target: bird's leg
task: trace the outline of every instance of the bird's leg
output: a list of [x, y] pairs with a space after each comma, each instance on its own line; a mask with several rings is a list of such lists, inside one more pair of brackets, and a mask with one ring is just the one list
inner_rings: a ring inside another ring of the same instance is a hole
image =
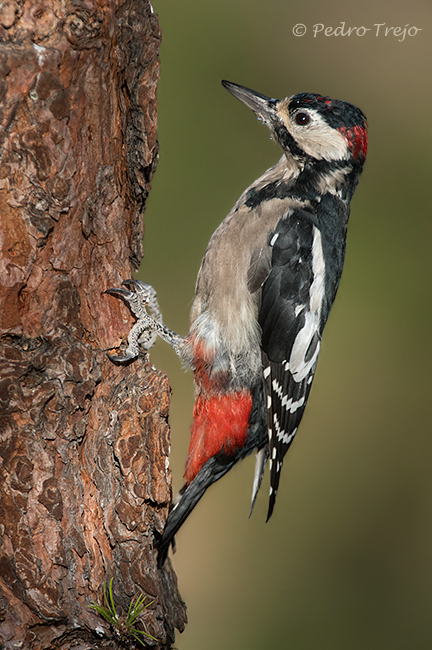
[[119, 297], [124, 300], [137, 320], [133, 326], [128, 336], [128, 345], [124, 356], [108, 355], [112, 361], [119, 363], [130, 361], [138, 357], [140, 345], [148, 350], [155, 342], [158, 335], [173, 347], [176, 353], [180, 355], [180, 350], [184, 341], [183, 337], [172, 331], [164, 325], [154, 288], [143, 282], [130, 279], [124, 281], [122, 285], [129, 288], [116, 288], [108, 289], [105, 293]]

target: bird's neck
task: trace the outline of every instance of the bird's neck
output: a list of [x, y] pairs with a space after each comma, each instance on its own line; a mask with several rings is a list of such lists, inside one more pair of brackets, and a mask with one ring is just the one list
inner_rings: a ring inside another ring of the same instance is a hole
[[328, 193], [337, 196], [345, 203], [349, 203], [352, 197], [353, 193], [358, 181], [359, 170], [355, 169], [349, 160], [338, 161], [316, 160], [309, 162], [294, 159], [287, 154], [287, 169], [293, 170], [293, 159], [296, 163], [295, 171], [292, 175], [292, 185], [291, 190], [292, 196], [296, 196], [309, 199], [312, 202], [319, 202], [321, 197]]

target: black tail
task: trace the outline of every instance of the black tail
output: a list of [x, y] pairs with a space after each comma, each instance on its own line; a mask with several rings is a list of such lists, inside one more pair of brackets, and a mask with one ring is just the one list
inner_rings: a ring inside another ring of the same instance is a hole
[[210, 485], [218, 480], [226, 473], [227, 473], [236, 462], [235, 456], [228, 456], [224, 455], [210, 458], [188, 487], [182, 489], [182, 495], [179, 502], [173, 506], [169, 514], [163, 534], [157, 544], [158, 550], [158, 566], [162, 567], [167, 556], [169, 548], [175, 535]]
[[220, 454], [209, 459], [190, 484], [181, 490], [181, 497], [178, 503], [173, 506], [169, 514], [163, 534], [157, 542], [158, 552], [158, 566], [162, 567], [166, 559], [171, 544], [175, 535], [204, 494], [207, 488], [223, 476], [240, 460], [244, 458], [255, 450], [261, 449], [268, 441], [265, 415], [266, 411], [263, 407], [263, 392], [262, 385], [257, 385], [253, 391], [252, 409], [247, 437], [244, 447], [235, 451], [233, 455]]

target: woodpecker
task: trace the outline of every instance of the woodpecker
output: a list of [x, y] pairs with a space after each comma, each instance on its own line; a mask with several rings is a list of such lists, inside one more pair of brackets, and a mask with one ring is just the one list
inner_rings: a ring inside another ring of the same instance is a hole
[[171, 509], [164, 532], [159, 542], [159, 566], [163, 565], [173, 537], [209, 486], [220, 478], [237, 462], [253, 452], [257, 452], [251, 511], [261, 484], [267, 460], [270, 468], [270, 491], [267, 521], [273, 513], [284, 456], [292, 443], [304, 412], [314, 376], [324, 327], [333, 304], [343, 268], [350, 203], [365, 160], [367, 148], [367, 122], [364, 114], [352, 104], [317, 94], [301, 93], [278, 101], [232, 82], [222, 81], [223, 86], [248, 107], [266, 124], [283, 154], [279, 161], [246, 189], [228, 215], [211, 237], [199, 270], [189, 332], [184, 338], [163, 325], [154, 289], [142, 282], [126, 280], [123, 287], [107, 291], [125, 300], [138, 320], [129, 334], [126, 355], [110, 357], [116, 362], [130, 361], [138, 356], [139, 346], [150, 347], [158, 335], [172, 346], [188, 368], [194, 371], [196, 394], [190, 444], [185, 471], [185, 482], [178, 501]]

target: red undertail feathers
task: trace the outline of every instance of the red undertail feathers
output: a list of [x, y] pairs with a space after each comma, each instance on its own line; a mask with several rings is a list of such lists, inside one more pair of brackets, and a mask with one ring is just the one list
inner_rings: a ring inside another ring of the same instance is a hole
[[191, 438], [188, 456], [186, 461], [185, 478], [187, 485], [191, 482], [200, 470], [210, 458], [221, 452], [229, 455], [233, 454], [235, 450], [244, 446], [248, 427], [252, 403], [251, 393], [242, 391], [207, 397], [199, 395], [194, 407], [194, 419], [191, 429]]

